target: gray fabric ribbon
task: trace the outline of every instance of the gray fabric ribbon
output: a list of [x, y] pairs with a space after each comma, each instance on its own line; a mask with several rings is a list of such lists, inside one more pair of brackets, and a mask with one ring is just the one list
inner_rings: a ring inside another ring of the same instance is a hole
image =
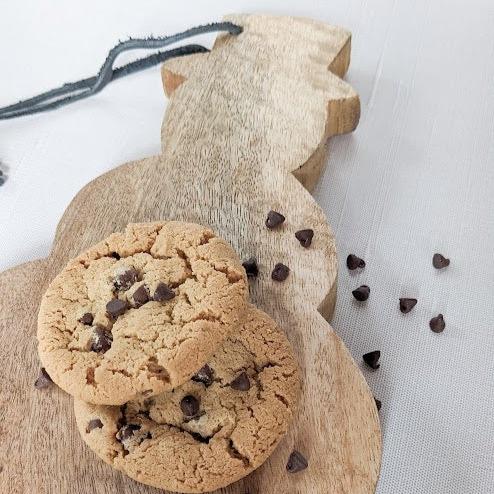
[[136, 49], [158, 49], [194, 36], [211, 32], [225, 31], [235, 36], [242, 32], [242, 27], [229, 22], [218, 22], [192, 28], [180, 33], [170, 36], [153, 38], [131, 39], [119, 43], [111, 50], [97, 75], [71, 83], [67, 83], [62, 86], [33, 97], [5, 107], [0, 108], [0, 120], [10, 119], [55, 109], [91, 96], [99, 92], [112, 81], [161, 63], [170, 58], [197, 53], [208, 52], [207, 48], [200, 45], [193, 44], [157, 53], [137, 60], [117, 68], [112, 68], [116, 58], [123, 52]]

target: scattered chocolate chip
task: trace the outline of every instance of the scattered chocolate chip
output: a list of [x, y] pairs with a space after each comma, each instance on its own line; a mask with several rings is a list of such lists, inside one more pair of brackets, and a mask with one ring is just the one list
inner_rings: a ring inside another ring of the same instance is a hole
[[300, 242], [301, 245], [306, 248], [310, 247], [314, 235], [314, 231], [311, 229], [304, 229], [296, 232], [295, 235], [296, 239]]
[[247, 391], [250, 389], [251, 385], [249, 378], [245, 371], [243, 372], [237, 376], [230, 384], [230, 385], [234, 390], [241, 391]]
[[446, 258], [442, 255], [438, 253], [435, 253], [432, 261], [434, 268], [439, 269], [445, 268], [445, 267], [449, 266], [450, 262], [450, 259]]
[[350, 270], [354, 270], [358, 268], [364, 268], [366, 264], [364, 260], [360, 258], [353, 254], [349, 254], [347, 258], [346, 263], [348, 269]]
[[192, 378], [193, 381], [202, 383], [207, 387], [211, 385], [213, 381], [213, 371], [206, 363]]
[[113, 341], [113, 336], [111, 332], [101, 326], [97, 326], [93, 328], [91, 350], [100, 353], [104, 353], [110, 349]]
[[34, 386], [38, 389], [42, 389], [50, 386], [53, 382], [49, 375], [46, 371], [45, 368], [41, 368], [40, 373], [34, 384]]
[[399, 301], [399, 307], [401, 312], [405, 314], [408, 313], [414, 308], [417, 303], [417, 299], [411, 298], [400, 298]]
[[141, 426], [137, 424], [127, 424], [122, 426], [119, 430], [116, 435], [116, 437], [119, 442], [123, 442], [129, 439], [133, 436], [134, 432], [140, 430]]
[[285, 221], [285, 217], [281, 214], [275, 211], [271, 210], [268, 214], [265, 224], [267, 228], [272, 229], [273, 229], [279, 226]]
[[370, 292], [370, 288], [366, 285], [362, 285], [356, 289], [352, 291], [352, 293], [355, 299], [362, 302], [367, 300], [369, 298]]
[[103, 424], [101, 420], [99, 419], [92, 419], [88, 424], [86, 428], [86, 433], [90, 433], [92, 430], [103, 427]]
[[93, 314], [89, 313], [85, 313], [78, 321], [85, 325], [92, 325], [93, 323], [94, 318]]
[[291, 454], [286, 465], [286, 468], [289, 473], [296, 473], [306, 469], [308, 466], [308, 462], [304, 456], [298, 451], [294, 450]]
[[437, 316], [432, 318], [429, 323], [430, 327], [431, 330], [436, 333], [440, 333], [444, 331], [446, 325], [445, 324], [444, 318], [442, 314], [440, 314]]
[[382, 402], [378, 399], [374, 397], [377, 410], [380, 411], [382, 404]]
[[253, 278], [257, 277], [259, 273], [259, 269], [255, 258], [252, 257], [242, 263], [247, 275], [247, 277], [252, 278]]
[[125, 291], [129, 289], [138, 279], [139, 275], [137, 271], [133, 268], [130, 268], [116, 275], [114, 282], [115, 288], [120, 291]]
[[380, 364], [378, 362], [380, 358], [381, 352], [378, 350], [363, 354], [363, 359], [366, 364], [371, 368], [375, 370], [379, 368]]
[[187, 395], [180, 401], [180, 407], [183, 413], [186, 418], [192, 418], [198, 415], [200, 407], [200, 403], [198, 399], [191, 395]]
[[145, 285], [141, 285], [134, 293], [133, 296], [134, 302], [136, 307], [139, 307], [145, 304], [149, 301], [149, 293], [147, 288]]
[[124, 314], [128, 307], [128, 305], [126, 301], [118, 299], [114, 299], [112, 300], [106, 304], [106, 311], [110, 318], [115, 319], [119, 316], [123, 314]]
[[120, 260], [121, 256], [116, 252], [111, 252], [110, 255], [110, 257], [114, 258], [118, 260]]
[[162, 282], [158, 284], [154, 293], [153, 300], [161, 302], [162, 301], [167, 301], [173, 299], [175, 296], [175, 292], [164, 283], [163, 284]]
[[281, 263], [277, 263], [274, 268], [271, 275], [272, 279], [275, 281], [281, 282], [286, 280], [289, 275], [290, 271], [290, 269], [285, 265]]

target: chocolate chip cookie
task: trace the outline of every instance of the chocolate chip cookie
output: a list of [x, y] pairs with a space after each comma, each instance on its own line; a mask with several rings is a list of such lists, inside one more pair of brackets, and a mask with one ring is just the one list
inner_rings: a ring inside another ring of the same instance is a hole
[[118, 405], [141, 396], [149, 397], [173, 388], [185, 382], [207, 361], [222, 342], [237, 328], [246, 308], [247, 282], [244, 269], [232, 248], [209, 229], [198, 225], [178, 222], [130, 224], [123, 233], [115, 233], [70, 262], [49, 286], [42, 300], [38, 320], [39, 354], [44, 367], [55, 383], [75, 397], [91, 403]]
[[206, 492], [223, 487], [249, 474], [267, 459], [286, 432], [293, 415], [300, 386], [298, 368], [288, 341], [272, 319], [252, 306], [248, 311], [241, 330], [229, 337], [192, 379], [175, 390], [150, 398], [132, 401], [121, 407], [96, 406], [75, 400], [75, 411], [78, 427], [84, 441], [106, 462], [140, 482], [167, 490], [191, 493]]

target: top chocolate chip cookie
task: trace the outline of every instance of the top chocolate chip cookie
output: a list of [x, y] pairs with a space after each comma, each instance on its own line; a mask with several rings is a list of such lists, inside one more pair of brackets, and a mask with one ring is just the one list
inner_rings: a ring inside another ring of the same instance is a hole
[[49, 286], [42, 300], [38, 320], [38, 347], [41, 361], [54, 382], [67, 392], [89, 403], [118, 405], [141, 396], [151, 396], [171, 389], [185, 382], [208, 360], [215, 350], [239, 325], [246, 307], [247, 283], [244, 269], [232, 248], [209, 229], [198, 225], [178, 222], [129, 224], [124, 232], [113, 234], [70, 262]]

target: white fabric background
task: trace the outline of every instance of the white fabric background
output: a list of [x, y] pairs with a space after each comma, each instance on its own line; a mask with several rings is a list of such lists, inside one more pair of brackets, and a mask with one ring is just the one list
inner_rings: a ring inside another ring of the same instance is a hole
[[[494, 6], [490, 0], [461, 1], [401, 0], [265, 1], [169, 2], [158, 0], [136, 3], [129, 0], [66, 2], [60, 0], [3, 2], [0, 11], [0, 106], [81, 77], [95, 74], [110, 47], [121, 37], [176, 32], [193, 25], [219, 19], [223, 13], [259, 11], [309, 16], [347, 27], [353, 31], [353, 61], [347, 78], [361, 94], [362, 120], [355, 134], [332, 139], [330, 160], [315, 194], [336, 232], [340, 258], [339, 299], [333, 324], [359, 362], [364, 351], [382, 350], [382, 368], [373, 374], [363, 369], [370, 386], [383, 402], [381, 413], [384, 441], [383, 465], [378, 494], [494, 494], [494, 68]], [[160, 152], [159, 130], [166, 104], [157, 67], [109, 86], [101, 95], [48, 115], [0, 123], [0, 158], [9, 168], [9, 180], [0, 190], [0, 269], [47, 255], [58, 219], [75, 193], [91, 179], [124, 162]], [[343, 263], [349, 251], [363, 256], [368, 264], [363, 273], [350, 274]], [[363, 282], [371, 286], [371, 296], [365, 307], [357, 306], [349, 292]], [[413, 312], [404, 317], [397, 309], [399, 296], [414, 296], [420, 300]], [[447, 326], [443, 335], [432, 334], [427, 321], [438, 312], [444, 312]], [[430, 264], [435, 250], [452, 258], [449, 269], [437, 273]]]

